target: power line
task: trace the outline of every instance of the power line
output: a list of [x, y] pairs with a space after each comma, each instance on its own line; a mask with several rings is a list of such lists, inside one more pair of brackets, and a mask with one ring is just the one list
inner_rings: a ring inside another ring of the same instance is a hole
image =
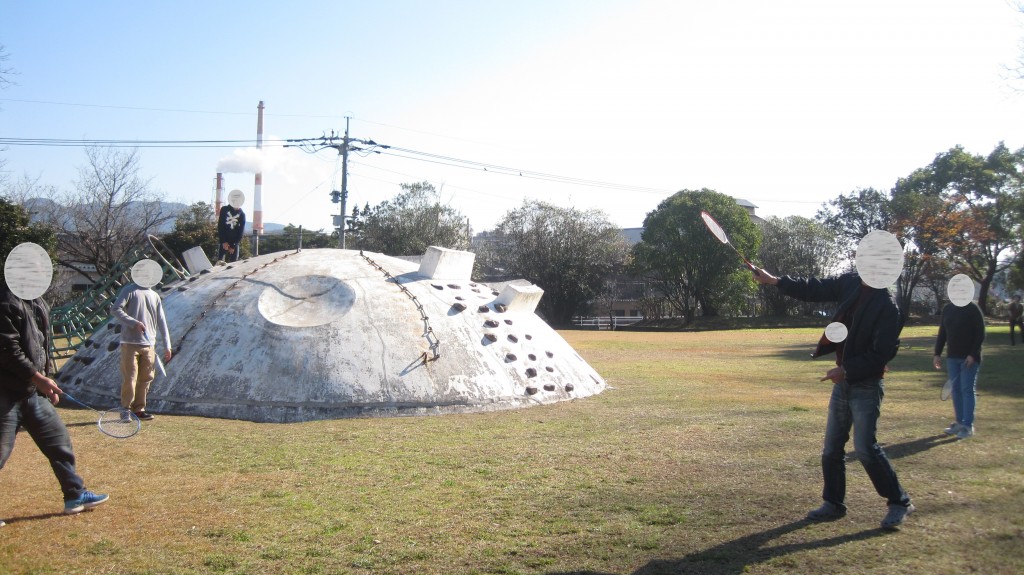
[[[221, 111], [164, 108], [90, 104], [63, 102], [25, 99], [0, 98], [0, 102], [9, 102], [39, 104], [74, 107], [96, 108], [120, 110], [147, 111], [180, 113], [220, 115], [234, 115], [249, 116], [251, 112]], [[284, 117], [293, 117], [339, 119], [337, 115], [286, 114], [266, 113], [267, 116]]]
[[[176, 148], [206, 148], [255, 146], [257, 140], [132, 140], [110, 139], [77, 139], [0, 137], [0, 145], [19, 146], [79, 147], [101, 146], [105, 147]], [[272, 146], [285, 146], [284, 142], [269, 141], [264, 144]]]

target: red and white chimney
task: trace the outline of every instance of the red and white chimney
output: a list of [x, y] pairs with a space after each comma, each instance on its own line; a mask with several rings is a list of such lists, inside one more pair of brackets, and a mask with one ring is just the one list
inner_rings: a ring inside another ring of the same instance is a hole
[[[254, 191], [253, 221], [252, 228], [257, 235], [262, 235], [263, 231], [262, 196], [262, 165], [255, 174]], [[263, 118], [264, 102], [259, 100], [258, 111], [257, 136], [257, 150], [262, 151], [263, 133]]]
[[223, 174], [219, 172], [216, 175], [216, 184], [215, 207], [215, 217], [219, 217], [220, 211], [223, 205]]

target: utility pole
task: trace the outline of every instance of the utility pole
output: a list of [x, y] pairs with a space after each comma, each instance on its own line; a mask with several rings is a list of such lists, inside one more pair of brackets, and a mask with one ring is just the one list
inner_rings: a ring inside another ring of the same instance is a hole
[[[338, 151], [342, 158], [342, 171], [341, 190], [333, 190], [330, 194], [332, 203], [340, 203], [340, 212], [335, 218], [335, 225], [339, 231], [339, 245], [340, 249], [346, 249], [346, 232], [348, 215], [346, 215], [348, 194], [347, 183], [348, 177], [347, 162], [350, 149], [367, 154], [372, 153], [381, 153], [379, 149], [387, 149], [391, 146], [378, 144], [372, 140], [354, 139], [349, 138], [349, 124], [351, 117], [346, 115], [346, 127], [341, 144], [335, 144], [335, 136], [333, 129], [330, 136], [325, 135], [319, 138], [299, 139], [289, 140], [285, 147], [299, 147], [311, 153], [326, 148], [332, 148]], [[352, 141], [365, 147], [351, 147]]]

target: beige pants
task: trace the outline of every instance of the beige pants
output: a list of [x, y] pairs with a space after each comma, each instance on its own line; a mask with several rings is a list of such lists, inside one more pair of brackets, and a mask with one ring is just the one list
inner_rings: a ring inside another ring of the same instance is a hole
[[121, 406], [130, 409], [135, 412], [144, 411], [146, 404], [149, 387], [155, 376], [156, 351], [154, 346], [121, 343], [120, 367], [123, 379], [121, 390]]

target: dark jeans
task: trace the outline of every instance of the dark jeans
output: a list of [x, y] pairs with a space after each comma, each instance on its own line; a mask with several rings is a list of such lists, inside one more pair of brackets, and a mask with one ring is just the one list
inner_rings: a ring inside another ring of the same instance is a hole
[[75, 458], [67, 429], [55, 409], [46, 398], [33, 394], [25, 399], [15, 402], [0, 394], [0, 470], [4, 467], [13, 450], [18, 426], [23, 426], [49, 462], [60, 485], [65, 501], [79, 498], [85, 491], [83, 480], [75, 471]]
[[1020, 328], [1021, 333], [1022, 343], [1024, 343], [1024, 321], [1020, 318], [1015, 319], [1011, 319], [1009, 325], [1011, 345], [1015, 345], [1015, 327]]
[[876, 439], [876, 430], [885, 386], [880, 378], [858, 382], [852, 385], [845, 381], [834, 385], [829, 405], [828, 418], [822, 455], [822, 465], [824, 484], [822, 498], [845, 509], [846, 478], [845, 447], [850, 437], [851, 427], [854, 432], [854, 447], [857, 455], [879, 495], [886, 498], [888, 504], [908, 505], [911, 500], [901, 486], [891, 464]]

